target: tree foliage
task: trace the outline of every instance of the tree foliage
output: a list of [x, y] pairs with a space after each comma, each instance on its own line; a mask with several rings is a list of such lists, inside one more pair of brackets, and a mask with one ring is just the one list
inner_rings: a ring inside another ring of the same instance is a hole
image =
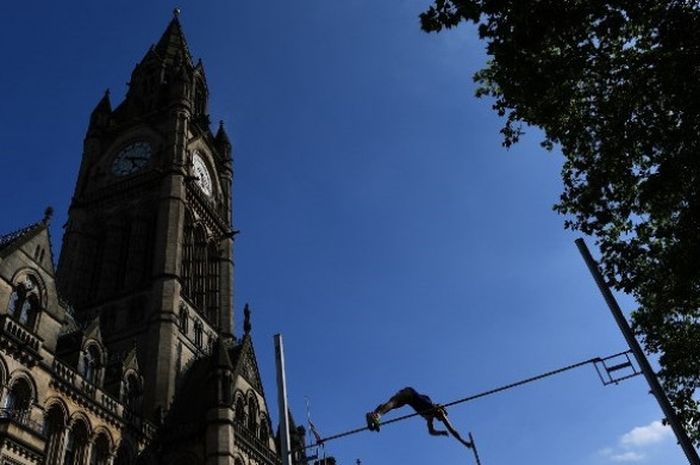
[[560, 147], [565, 159], [562, 174], [565, 187], [555, 210], [566, 216], [565, 226], [595, 237], [602, 253], [601, 266], [610, 285], [633, 295], [639, 304], [632, 317], [635, 330], [649, 352], [660, 354], [660, 378], [695, 444], [700, 444], [700, 408], [696, 394], [700, 384], [700, 2], [665, 0], [437, 0], [420, 16], [423, 30], [435, 32], [466, 22], [477, 24], [479, 37], [485, 41], [490, 60], [474, 77], [479, 86], [476, 95], [494, 98], [493, 109], [506, 119], [502, 130], [505, 147], [515, 143], [529, 124], [545, 131], [544, 148]]

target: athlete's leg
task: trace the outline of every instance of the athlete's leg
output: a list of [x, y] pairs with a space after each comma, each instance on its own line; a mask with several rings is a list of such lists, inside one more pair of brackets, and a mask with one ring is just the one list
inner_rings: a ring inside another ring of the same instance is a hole
[[404, 388], [395, 394], [386, 402], [380, 405], [375, 408], [374, 412], [383, 415], [394, 409], [399, 408], [407, 404], [411, 399], [415, 392], [412, 388]]
[[473, 447], [471, 442], [463, 439], [453, 426], [447, 417], [444, 411], [439, 411], [436, 417], [438, 419], [442, 422], [450, 433], [459, 441], [464, 445], [469, 448]]

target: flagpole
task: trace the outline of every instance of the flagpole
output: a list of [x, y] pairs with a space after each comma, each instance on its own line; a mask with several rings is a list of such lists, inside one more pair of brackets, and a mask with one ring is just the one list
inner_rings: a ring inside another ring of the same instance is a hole
[[281, 457], [283, 465], [291, 465], [290, 440], [288, 409], [286, 381], [284, 355], [282, 335], [277, 333], [274, 337], [277, 374], [278, 401], [280, 416]]

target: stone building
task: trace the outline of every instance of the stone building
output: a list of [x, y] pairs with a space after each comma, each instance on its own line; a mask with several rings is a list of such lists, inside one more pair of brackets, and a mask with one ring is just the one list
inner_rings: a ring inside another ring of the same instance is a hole
[[[203, 64], [192, 59], [176, 13], [162, 36], [133, 70], [126, 98], [113, 109], [108, 92], [98, 103], [89, 118], [82, 159], [69, 212], [59, 260], [54, 268], [49, 232], [50, 210], [41, 221], [0, 237], [0, 465], [32, 464], [67, 465], [184, 464], [277, 465], [280, 460], [251, 338], [248, 310], [242, 332], [234, 332], [233, 289], [232, 148], [222, 124], [212, 133], [207, 112], [208, 90]], [[295, 444], [303, 444], [303, 436], [296, 435]]]

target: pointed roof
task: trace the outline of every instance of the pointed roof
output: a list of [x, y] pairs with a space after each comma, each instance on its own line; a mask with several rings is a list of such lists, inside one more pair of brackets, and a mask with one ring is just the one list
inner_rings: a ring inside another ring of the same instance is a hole
[[224, 124], [223, 120], [220, 120], [219, 125], [219, 127], [215, 136], [215, 140], [218, 144], [226, 146], [230, 148], [231, 144], [226, 132], [224, 128]]
[[249, 333], [244, 335], [244, 337], [240, 345], [240, 352], [237, 358], [234, 362], [234, 372], [238, 375], [242, 376], [263, 398], [265, 397], [260, 374], [252, 341]]
[[84, 332], [84, 338], [86, 339], [91, 338], [89, 339], [94, 339], [102, 343], [102, 339], [100, 327], [100, 315], [98, 314], [87, 327]]
[[138, 361], [137, 353], [135, 345], [134, 345], [124, 358], [123, 363], [123, 371], [127, 371], [128, 369], [132, 369], [138, 372], [140, 371]]
[[110, 99], [110, 92], [108, 88], [94, 109], [92, 114], [99, 113], [111, 113], [112, 109]]
[[179, 19], [177, 9], [173, 18], [153, 50], [168, 65], [184, 62], [193, 67], [192, 59]]

